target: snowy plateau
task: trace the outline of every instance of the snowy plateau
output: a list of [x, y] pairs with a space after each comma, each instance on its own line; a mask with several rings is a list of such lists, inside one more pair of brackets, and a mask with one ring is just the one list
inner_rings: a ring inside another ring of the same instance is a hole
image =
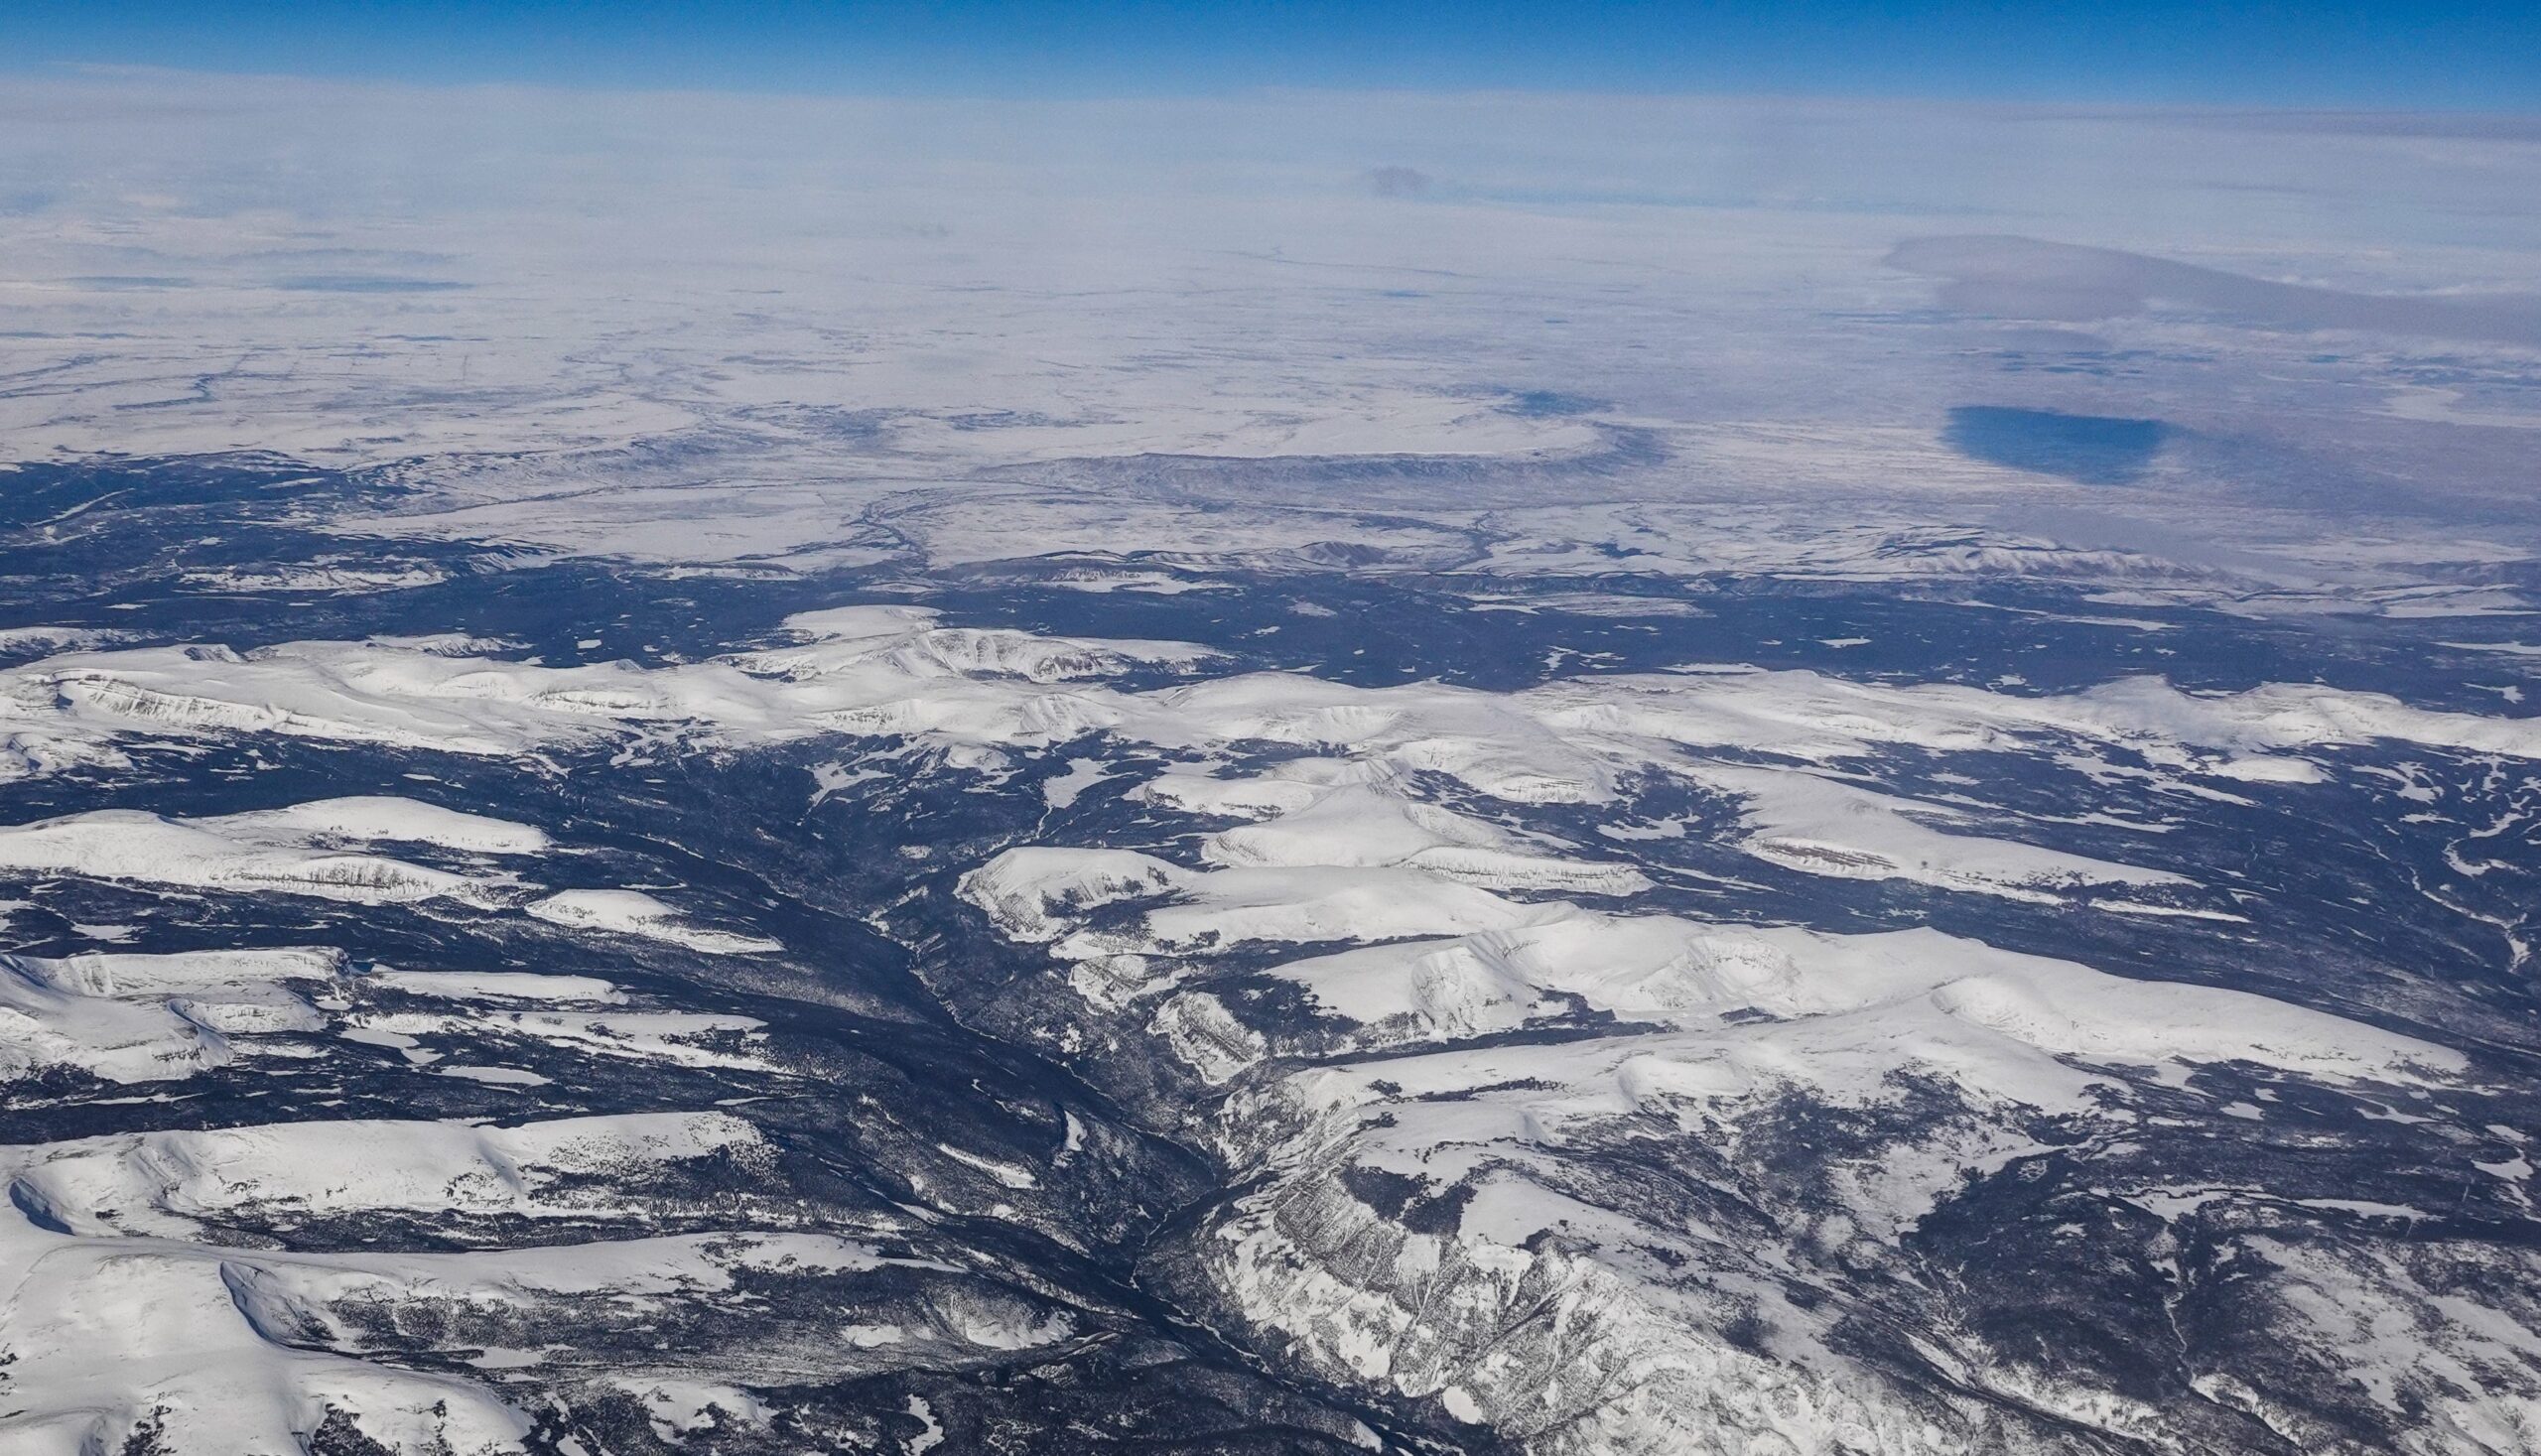
[[24, 467], [13, 474], [0, 852], [10, 951], [1, 961], [0, 1439], [28, 1454], [1003, 1451], [1736, 1453], [2529, 1452], [2541, 1434], [2541, 1224], [2532, 1205], [2541, 728], [2463, 684], [2527, 670], [2480, 618], [2252, 616], [2223, 599], [2102, 602], [2155, 568], [2007, 542], [1931, 588], [1936, 544], [1905, 533], [1862, 550], [1853, 570], [1542, 567], [1557, 542], [1316, 564], [1276, 550], [884, 562], [758, 574], [317, 530], [397, 500], [370, 478], [233, 459]]

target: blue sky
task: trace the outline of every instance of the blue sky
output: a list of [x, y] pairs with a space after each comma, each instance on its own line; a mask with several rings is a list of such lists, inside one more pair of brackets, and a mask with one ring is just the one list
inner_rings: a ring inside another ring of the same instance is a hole
[[1776, 93], [2541, 111], [2541, 4], [2306, 4], [1841, 3], [371, 3], [232, 4], [20, 0], [0, 20], [0, 68], [99, 64], [450, 82], [496, 81], [584, 86], [919, 94], [1189, 94], [1268, 86]]

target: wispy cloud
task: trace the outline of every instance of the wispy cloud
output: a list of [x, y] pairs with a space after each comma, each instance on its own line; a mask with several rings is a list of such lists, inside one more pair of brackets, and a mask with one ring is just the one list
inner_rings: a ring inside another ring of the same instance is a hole
[[2541, 346], [2541, 296], [2518, 294], [2406, 296], [2362, 293], [2274, 281], [2108, 248], [2072, 245], [2017, 236], [1959, 235], [1907, 240], [1888, 255], [1893, 266], [1939, 281], [1939, 301], [1961, 312], [2027, 320], [2089, 322], [2133, 315], [2164, 307], [2200, 312], [2273, 329], [2382, 332]]

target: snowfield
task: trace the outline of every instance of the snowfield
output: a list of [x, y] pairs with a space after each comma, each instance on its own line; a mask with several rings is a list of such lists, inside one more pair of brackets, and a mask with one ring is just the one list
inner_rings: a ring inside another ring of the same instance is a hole
[[30, 1076], [50, 1067], [75, 1068], [116, 1084], [168, 1080], [229, 1062], [242, 1053], [232, 1037], [243, 1033], [306, 1032], [322, 1029], [326, 1020], [304, 995], [312, 984], [331, 982], [343, 973], [341, 955], [316, 950], [230, 951], [147, 955], [92, 952], [66, 958], [0, 957], [0, 1081]]
[[525, 907], [530, 916], [572, 928], [596, 929], [618, 934], [660, 940], [709, 954], [764, 954], [782, 949], [780, 944], [770, 939], [691, 927], [680, 922], [675, 910], [654, 897], [638, 890], [564, 890], [532, 902]]
[[[1985, 1351], [1916, 1253], [2019, 1170], [2088, 1156], [2126, 1208], [2424, 1220], [2418, 1208], [2228, 1182], [2171, 1186], [2128, 1160], [2171, 1127], [2261, 1126], [2294, 1106], [2403, 1126], [2497, 1090], [2457, 1045], [2143, 960], [2121, 973], [1918, 924], [1901, 904], [2104, 918], [2253, 938], [2267, 909], [2234, 868], [2187, 874], [2159, 854], [2176, 816], [2043, 813], [1959, 769], [2017, 761], [2043, 782], [2232, 806], [2369, 779], [2417, 805], [2443, 800], [2426, 765], [2351, 767], [2351, 749], [2450, 755], [2499, 783], [2541, 754], [2530, 721], [2437, 712], [2313, 685], [2199, 696], [2141, 677], [2052, 695], [1848, 680], [1809, 671], [1593, 672], [1504, 693], [1418, 682], [1379, 689], [1242, 666], [1190, 645], [947, 626], [932, 609], [886, 604], [795, 615], [769, 644], [699, 662], [541, 667], [464, 639], [74, 651], [0, 674], [29, 774], [85, 772], [217, 745], [303, 740], [590, 781], [593, 755], [744, 755], [835, 737], [865, 740], [782, 812], [864, 815], [897, 792], [1023, 796], [1035, 817], [940, 871], [946, 910], [983, 939], [940, 962], [943, 921], [904, 942], [959, 1015], [1012, 1015], [1041, 1052], [1105, 1079], [1225, 1170], [1227, 1193], [1142, 1254], [1141, 1280], [1246, 1344], [1445, 1433], [1490, 1428], [1536, 1456], [1654, 1456], [1687, 1450], [2059, 1453], [2073, 1428], [2187, 1453], [2234, 1419], [2304, 1430], [2242, 1357], [2219, 1358], [2185, 1407]], [[571, 948], [573, 963], [365, 964], [330, 948], [85, 953], [0, 960], [0, 1080], [227, 1087], [248, 1068], [382, 1069], [529, 1109], [601, 1088], [711, 1087], [713, 1105], [560, 1118], [293, 1117], [70, 1136], [4, 1149], [8, 1436], [31, 1450], [306, 1448], [324, 1430], [416, 1451], [540, 1451], [538, 1389], [629, 1401], [658, 1440], [758, 1439], [776, 1429], [783, 1381], [885, 1379], [1072, 1350], [1108, 1309], [1067, 1302], [909, 1243], [938, 1218], [1038, 1218], [1129, 1144], [1069, 1112], [1052, 1146], [924, 1134], [869, 1097], [850, 1121], [911, 1144], [888, 1199], [836, 1230], [796, 1226], [787, 1141], [751, 1116], [831, 1077], [838, 1051], [802, 1036], [788, 997], [845, 994], [797, 978], [798, 946], [645, 890], [532, 882], [584, 854], [577, 832], [364, 793], [191, 818], [102, 808], [0, 827], [0, 867], [29, 882], [421, 908]], [[2283, 1243], [2232, 1317], [2277, 1321], [2308, 1359], [2413, 1400], [2466, 1449], [2510, 1450], [2511, 1418], [2462, 1393], [2464, 1375], [2511, 1388], [2522, 1346], [2426, 1269]], [[1690, 907], [1758, 886], [1670, 857], [1710, 846], [1738, 866], [1886, 895], [1848, 929]], [[1896, 1310], [1926, 1311], [1911, 1359], [1950, 1380], [1911, 1381], [1862, 1332]], [[681, 1004], [635, 957], [670, 957], [751, 1011]], [[902, 1443], [950, 1439], [941, 1393], [902, 1396]], [[983, 1007], [961, 999], [993, 951], [1020, 968]], [[432, 1251], [374, 1252], [346, 1241], [361, 1227], [435, 1240]], [[2406, 1358], [2357, 1324], [2422, 1331], [2431, 1354]], [[693, 1332], [677, 1359], [654, 1353], [653, 1323]], [[1128, 822], [1137, 849], [1069, 828]]]
[[359, 798], [302, 804], [283, 809], [182, 821], [137, 811], [100, 811], [0, 828], [0, 868], [200, 889], [243, 891], [275, 890], [348, 902], [378, 904], [446, 897], [482, 900], [497, 880], [431, 868], [387, 857], [338, 851], [333, 845], [406, 842], [483, 854], [518, 855], [544, 849], [547, 840], [533, 828], [399, 799]]
[[[1885, 796], [1818, 772], [1888, 751], [2059, 753], [2081, 765], [2121, 752], [2185, 781], [2305, 783], [2323, 775], [2304, 751], [2389, 741], [2541, 761], [2541, 728], [2533, 721], [2427, 712], [2379, 695], [2288, 684], [2201, 697], [2140, 677], [2059, 697], [1854, 683], [1805, 671], [1577, 677], [1506, 696], [1432, 686], [1362, 690], [1291, 675], [1251, 674], [1131, 693], [1102, 682], [1142, 668], [1194, 674], [1213, 654], [1184, 644], [1062, 639], [945, 627], [924, 607], [844, 607], [788, 619], [796, 644], [649, 671], [624, 663], [562, 670], [380, 643], [306, 643], [245, 654], [155, 648], [51, 658], [0, 675], [0, 701], [38, 736], [93, 758], [147, 733], [269, 732], [468, 754], [524, 755], [604, 736], [677, 730], [708, 744], [777, 743], [823, 734], [917, 738], [960, 751], [1030, 751], [1097, 733], [1183, 754], [1263, 741], [1311, 751], [1252, 783], [1171, 770], [1138, 791], [1158, 803], [1257, 821], [1215, 833], [1205, 853], [1225, 866], [1419, 863], [1480, 886], [1621, 896], [1647, 886], [1638, 869], [1542, 853], [1407, 788], [1422, 775], [1445, 776], [1484, 798], [1522, 805], [1611, 802], [1634, 775], [1678, 774], [1741, 802], [1753, 854], [1789, 868], [1851, 878], [1903, 878], [1981, 894], [2067, 896], [2097, 887], [2178, 885], [2178, 875], [1977, 834], [1965, 808]], [[102, 835], [48, 825], [8, 862], [132, 875], [195, 852], [176, 849], [181, 831], [134, 825]], [[301, 880], [329, 894], [422, 897], [462, 887], [421, 870], [362, 862], [290, 866], [253, 860], [202, 874]], [[419, 839], [491, 853], [528, 853], [535, 842], [452, 839], [447, 825], [298, 825], [360, 840]], [[627, 933], [662, 934], [668, 918], [639, 908], [564, 901], [551, 912]], [[759, 946], [706, 935], [721, 952]]]

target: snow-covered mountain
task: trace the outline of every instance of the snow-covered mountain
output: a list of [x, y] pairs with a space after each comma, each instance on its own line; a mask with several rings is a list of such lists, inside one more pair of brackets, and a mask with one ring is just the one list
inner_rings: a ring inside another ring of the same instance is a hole
[[360, 507], [377, 481], [232, 460], [22, 468], [30, 523], [0, 541], [0, 881], [10, 945], [0, 960], [0, 1444], [30, 1453], [1000, 1451], [2046, 1453], [2531, 1452], [2541, 1440], [2532, 916], [2541, 888], [2541, 727], [2520, 712], [2516, 617], [2253, 614], [2192, 570], [1949, 535], [1881, 538], [1877, 573], [1473, 553], [1457, 562], [1116, 561], [1016, 548], [991, 572], [911, 546], [878, 561], [756, 574], [336, 535], [293, 558], [296, 524]]

